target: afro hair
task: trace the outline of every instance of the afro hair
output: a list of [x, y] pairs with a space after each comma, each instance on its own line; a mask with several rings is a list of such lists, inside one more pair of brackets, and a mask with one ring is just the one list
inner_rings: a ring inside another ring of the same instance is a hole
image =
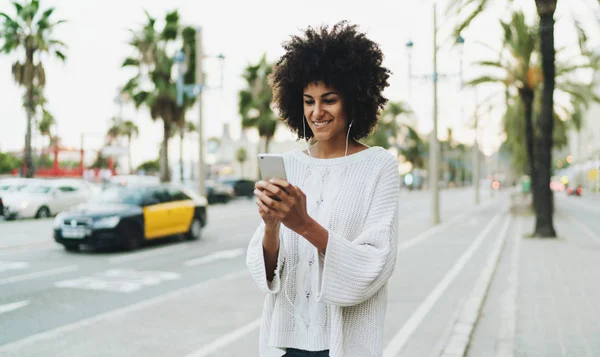
[[309, 83], [322, 82], [339, 90], [344, 100], [344, 112], [349, 121], [353, 121], [350, 134], [353, 139], [358, 140], [368, 136], [377, 124], [379, 110], [387, 103], [381, 92], [388, 86], [390, 71], [382, 66], [383, 54], [379, 46], [357, 30], [357, 26], [344, 21], [330, 28], [323, 26], [317, 29], [310, 27], [303, 32], [303, 36], [294, 36], [283, 45], [285, 53], [276, 64], [270, 77], [270, 82], [273, 89], [273, 100], [281, 118], [300, 139], [309, 139], [313, 137], [313, 131], [307, 126], [305, 136], [303, 132], [303, 92]]

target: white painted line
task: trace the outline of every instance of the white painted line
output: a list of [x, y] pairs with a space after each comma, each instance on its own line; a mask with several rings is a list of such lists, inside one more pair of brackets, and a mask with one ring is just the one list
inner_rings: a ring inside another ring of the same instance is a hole
[[481, 244], [486, 237], [499, 220], [501, 216], [498, 214], [492, 220], [480, 233], [457, 261], [450, 271], [448, 271], [442, 280], [418, 307], [401, 329], [391, 340], [384, 350], [383, 357], [395, 357], [402, 349], [410, 337], [418, 327], [437, 301], [462, 270], [475, 251]]
[[3, 285], [22, 281], [35, 279], [37, 278], [55, 275], [61, 274], [74, 271], [79, 268], [76, 266], [67, 266], [65, 267], [59, 268], [20, 275], [2, 279], [0, 279], [0, 285]]
[[180, 245], [170, 247], [166, 247], [156, 248], [150, 251], [139, 252], [133, 253], [124, 254], [117, 257], [109, 258], [108, 261], [111, 264], [116, 264], [138, 260], [153, 257], [169, 254], [183, 250], [190, 249], [185, 243], [180, 243]]
[[261, 317], [217, 339], [211, 343], [192, 353], [187, 355], [186, 357], [205, 357], [213, 353], [223, 347], [228, 345], [234, 341], [244, 336], [253, 331], [259, 327], [261, 323]]
[[0, 314], [16, 310], [23, 307], [27, 306], [30, 302], [27, 300], [23, 301], [2, 305], [0, 305]]
[[403, 243], [398, 246], [398, 253], [399, 253], [408, 249], [415, 245], [422, 243], [423, 241], [437, 233], [442, 231], [471, 215], [475, 212], [486, 208], [495, 202], [490, 202], [481, 206], [477, 206], [472, 209], [449, 220], [441, 224], [431, 228], [423, 232], [411, 239]]
[[498, 336], [496, 340], [496, 357], [515, 357], [515, 351], [516, 322], [517, 318], [517, 304], [519, 280], [519, 270], [520, 250], [523, 228], [523, 222], [521, 218], [518, 225], [517, 233], [513, 238], [513, 245], [508, 283], [508, 288], [500, 303], [501, 315], [498, 331]]
[[441, 355], [443, 357], [463, 357], [465, 354], [475, 327], [480, 315], [480, 311], [483, 304], [497, 266], [506, 241], [506, 237], [512, 218], [509, 216], [500, 232], [486, 261], [484, 268], [481, 272], [472, 291], [464, 304], [458, 317], [454, 324], [450, 337]]
[[0, 272], [8, 271], [10, 270], [14, 270], [25, 269], [29, 267], [29, 263], [25, 262], [4, 261], [0, 261]]
[[41, 341], [50, 340], [54, 341], [60, 339], [61, 334], [68, 333], [97, 323], [104, 322], [110, 319], [116, 318], [126, 314], [154, 306], [171, 299], [179, 297], [206, 285], [234, 280], [242, 277], [246, 277], [250, 274], [246, 270], [242, 270], [219, 277], [208, 280], [195, 285], [179, 289], [163, 295], [158, 296], [145, 300], [114, 310], [88, 318], [47, 331], [39, 333], [5, 345], [0, 346], [0, 352], [17, 352], [26, 346]]
[[201, 257], [185, 261], [184, 264], [187, 266], [195, 266], [209, 263], [215, 261], [226, 259], [231, 259], [243, 255], [245, 252], [245, 250], [240, 248], [241, 249], [236, 249], [220, 251], [206, 255], [206, 256]]
[[566, 218], [574, 223], [590, 237], [598, 243], [600, 243], [600, 236], [586, 225], [585, 223], [569, 214], [565, 214]]

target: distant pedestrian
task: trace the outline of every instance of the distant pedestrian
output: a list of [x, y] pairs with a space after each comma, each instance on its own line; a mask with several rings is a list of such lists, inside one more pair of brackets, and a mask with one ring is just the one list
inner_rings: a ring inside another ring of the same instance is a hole
[[[331, 27], [309, 28], [283, 45], [285, 52], [274, 68], [271, 78], [275, 104], [282, 119], [299, 138], [307, 141], [306, 151], [297, 150], [284, 154], [287, 180], [258, 181], [255, 192], [262, 221], [251, 240], [247, 254], [247, 266], [256, 283], [266, 294], [259, 341], [260, 356], [382, 357], [384, 320], [387, 303], [387, 282], [394, 269], [397, 249], [398, 212], [400, 181], [397, 162], [393, 155], [379, 147], [369, 147], [357, 141], [369, 135], [376, 125], [379, 112], [387, 101], [381, 93], [388, 84], [389, 71], [382, 66], [383, 55], [378, 45], [370, 40], [353, 25], [343, 22]], [[312, 138], [315, 143], [309, 148], [308, 141]]]

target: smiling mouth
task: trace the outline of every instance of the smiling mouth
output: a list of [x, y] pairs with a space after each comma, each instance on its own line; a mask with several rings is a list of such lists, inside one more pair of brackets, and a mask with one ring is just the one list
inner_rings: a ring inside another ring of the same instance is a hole
[[333, 121], [334, 120], [330, 120], [326, 121], [318, 121], [320, 122], [313, 121], [313, 125], [317, 128], [322, 128], [324, 127]]

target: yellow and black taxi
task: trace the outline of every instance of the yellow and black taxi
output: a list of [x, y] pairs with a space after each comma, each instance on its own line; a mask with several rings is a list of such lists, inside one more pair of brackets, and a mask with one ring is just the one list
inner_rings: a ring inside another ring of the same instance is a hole
[[129, 250], [136, 250], [143, 242], [170, 236], [183, 235], [190, 240], [200, 239], [202, 230], [207, 222], [207, 201], [205, 197], [197, 195], [186, 188], [167, 184], [157, 184], [133, 187], [116, 186], [108, 188], [94, 197], [87, 203], [74, 208], [57, 216], [54, 222], [54, 238], [56, 242], [63, 245], [68, 251], [77, 251], [82, 244], [97, 247], [106, 247], [119, 246]]

